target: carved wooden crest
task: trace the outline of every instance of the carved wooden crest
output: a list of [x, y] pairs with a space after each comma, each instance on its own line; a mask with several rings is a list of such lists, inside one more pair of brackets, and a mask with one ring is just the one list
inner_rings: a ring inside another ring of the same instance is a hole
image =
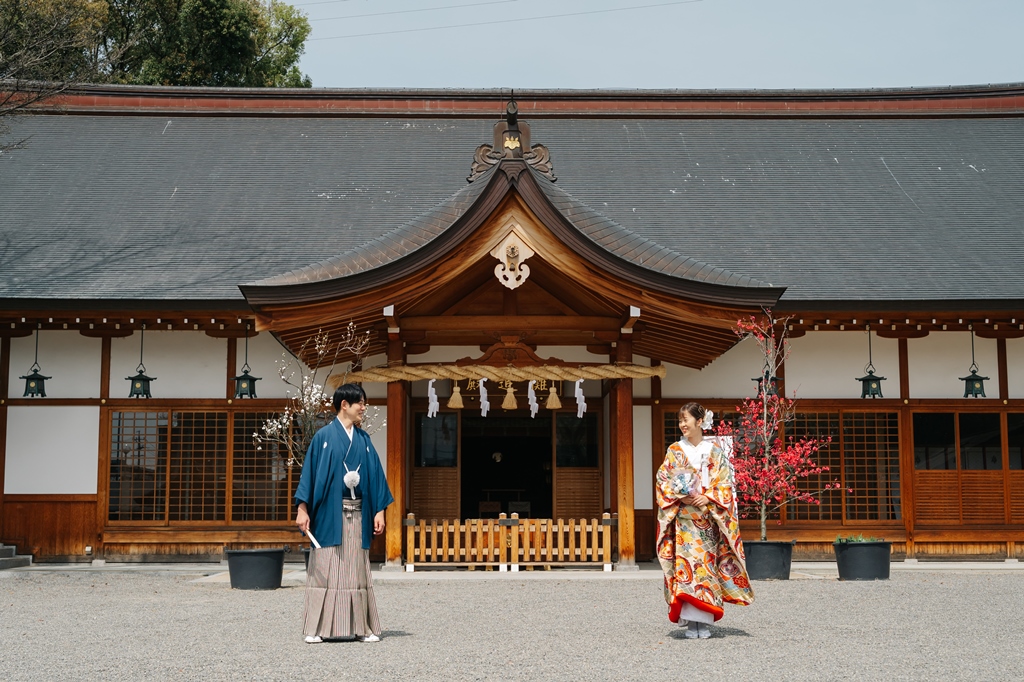
[[518, 121], [516, 101], [510, 100], [507, 107], [506, 119], [495, 123], [493, 143], [481, 145], [476, 149], [471, 167], [471, 173], [466, 180], [473, 182], [504, 158], [522, 158], [530, 166], [553, 182], [557, 180], [553, 173], [550, 152], [544, 145], [530, 145], [530, 127], [528, 123]]
[[515, 289], [526, 281], [530, 273], [530, 267], [523, 262], [536, 253], [518, 233], [514, 226], [500, 244], [490, 251], [491, 255], [500, 261], [494, 270], [495, 275], [502, 284], [510, 289]]
[[542, 358], [537, 355], [533, 348], [523, 342], [522, 336], [508, 336], [502, 335], [500, 341], [487, 348], [479, 358], [465, 357], [455, 362], [456, 365], [492, 365], [501, 367], [511, 365], [519, 367], [526, 366], [560, 366], [565, 365], [564, 361], [554, 358]]
[[[471, 167], [471, 174], [467, 178], [468, 182], [473, 182], [505, 157], [502, 151], [496, 151], [492, 145], [483, 144], [476, 149]], [[524, 153], [522, 158], [533, 168], [553, 182], [558, 180], [553, 173], [550, 152], [544, 145], [536, 144]]]

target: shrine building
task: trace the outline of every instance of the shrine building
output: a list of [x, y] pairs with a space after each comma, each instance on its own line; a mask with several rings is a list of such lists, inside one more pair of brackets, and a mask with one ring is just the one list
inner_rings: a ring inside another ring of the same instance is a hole
[[[0, 156], [0, 539], [41, 561], [158, 560], [181, 554], [216, 560], [224, 548], [301, 545], [291, 498], [300, 473], [282, 449], [258, 444], [252, 435], [285, 406], [289, 388], [277, 369], [295, 356], [309, 364], [318, 332], [339, 340], [351, 329], [368, 337], [366, 350], [317, 375], [330, 388], [347, 376], [362, 383], [376, 412], [374, 438], [395, 497], [372, 557], [389, 565], [526, 566], [595, 565], [628, 569], [655, 556], [654, 474], [677, 432], [678, 409], [693, 400], [726, 417], [765, 379], [757, 348], [734, 333], [737, 320], [769, 310], [789, 337], [792, 351], [774, 383], [797, 404], [787, 435], [832, 438], [817, 458], [830, 472], [800, 483], [810, 491], [839, 480], [816, 504], [786, 504], [773, 515], [768, 538], [797, 541], [797, 558], [829, 557], [835, 536], [862, 533], [891, 539], [896, 555], [920, 558], [1020, 558], [1024, 548], [1024, 84], [975, 87], [800, 91], [516, 91], [408, 90], [282, 90], [85, 86], [13, 120], [8, 138], [25, 142]], [[749, 519], [744, 538], [756, 539], [756, 519]]]

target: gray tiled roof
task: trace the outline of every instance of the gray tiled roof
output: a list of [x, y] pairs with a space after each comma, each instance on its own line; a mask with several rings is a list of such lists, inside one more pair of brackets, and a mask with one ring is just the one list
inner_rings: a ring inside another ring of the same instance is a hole
[[331, 258], [285, 273], [266, 278], [253, 283], [260, 286], [277, 286], [322, 281], [351, 275], [376, 268], [409, 255], [441, 234], [457, 220], [476, 200], [484, 190], [489, 177], [494, 171], [493, 167], [489, 172], [474, 183], [466, 186], [427, 211], [394, 230], [384, 233], [368, 242]]
[[[668, 267], [704, 277], [788, 286], [782, 301], [1024, 300], [1024, 118], [998, 116], [955, 118], [544, 119], [531, 121], [534, 142], [548, 146], [559, 182], [548, 191], [557, 208], [593, 237], [613, 223], [636, 236], [615, 248], [641, 250], [659, 270]], [[242, 300], [237, 285], [304, 269], [359, 248], [368, 268], [393, 254], [396, 231], [448, 205], [454, 217], [476, 189], [465, 181], [475, 147], [491, 139], [492, 120], [463, 119], [39, 115], [19, 119], [12, 135], [31, 138], [27, 149], [0, 155], [0, 298]]]
[[750, 277], [732, 273], [722, 268], [712, 266], [681, 254], [627, 229], [593, 209], [543, 177], [537, 176], [538, 184], [556, 209], [582, 233], [607, 250], [625, 259], [635, 259], [636, 263], [648, 269], [677, 277], [719, 285], [747, 287], [769, 286]]

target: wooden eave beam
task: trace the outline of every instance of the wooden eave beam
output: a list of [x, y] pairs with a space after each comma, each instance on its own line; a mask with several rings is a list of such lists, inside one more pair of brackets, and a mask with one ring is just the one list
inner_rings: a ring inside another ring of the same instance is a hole
[[468, 316], [451, 315], [434, 317], [402, 317], [402, 329], [436, 331], [469, 330], [486, 332], [545, 331], [570, 331], [615, 330], [619, 328], [620, 322], [617, 318], [589, 316]]
[[[86, 337], [118, 337], [129, 336], [145, 324], [148, 330], [203, 331], [212, 336], [221, 337], [244, 336], [247, 323], [253, 328], [254, 316], [250, 311], [184, 311], [178, 310], [165, 312], [143, 311], [68, 311], [49, 310], [45, 311], [0, 311], [0, 336], [18, 336], [34, 332], [37, 326], [43, 331], [56, 330], [66, 330], [77, 331]], [[250, 336], [255, 336], [255, 329], [250, 329]]]
[[790, 332], [796, 335], [802, 335], [810, 331], [863, 331], [870, 325], [871, 331], [884, 338], [921, 338], [933, 332], [956, 331], [967, 332], [972, 327], [978, 336], [984, 338], [1024, 338], [1024, 307], [1017, 311], [976, 311], [966, 312], [950, 311], [939, 313], [915, 312], [895, 313], [888, 311], [881, 313], [875, 311], [851, 313], [847, 311], [840, 312], [786, 313], [791, 316], [788, 324]]

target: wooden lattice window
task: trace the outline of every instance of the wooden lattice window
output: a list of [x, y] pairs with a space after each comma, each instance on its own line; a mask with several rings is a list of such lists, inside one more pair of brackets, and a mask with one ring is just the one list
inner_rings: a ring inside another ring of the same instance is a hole
[[[671, 444], [679, 441], [682, 437], [681, 432], [679, 427], [678, 408], [665, 410], [663, 413], [663, 436], [662, 453], [666, 452]], [[713, 420], [716, 426], [723, 422], [731, 423], [736, 419], [737, 413], [733, 412], [715, 411], [715, 415]]]
[[842, 482], [846, 503], [846, 520], [896, 520], [901, 518], [900, 489], [898, 413], [870, 413], [844, 412], [842, 416], [843, 429], [842, 438]]
[[821, 504], [807, 503], [787, 503], [787, 518], [794, 520], [837, 521], [842, 520], [842, 490], [825, 490], [826, 485], [840, 478], [842, 469], [842, 448], [839, 433], [840, 414], [824, 412], [821, 413], [799, 413], [784, 426], [786, 439], [815, 439], [823, 442], [831, 437], [831, 442], [824, 444], [814, 457], [815, 464], [825, 467], [829, 470], [797, 480], [798, 490], [814, 494]]
[[235, 413], [233, 425], [232, 471], [232, 521], [243, 522], [287, 521], [291, 518], [292, 498], [302, 470], [296, 466], [288, 467], [288, 455], [273, 442], [255, 443], [253, 434], [259, 432], [264, 422], [275, 415], [269, 412]]
[[169, 522], [223, 521], [225, 516], [227, 461], [227, 414], [222, 412], [173, 412], [171, 430], [170, 472], [168, 486]]
[[111, 447], [108, 494], [108, 520], [113, 521], [163, 521], [166, 513], [167, 436], [168, 412], [114, 412], [112, 416], [111, 433]]

